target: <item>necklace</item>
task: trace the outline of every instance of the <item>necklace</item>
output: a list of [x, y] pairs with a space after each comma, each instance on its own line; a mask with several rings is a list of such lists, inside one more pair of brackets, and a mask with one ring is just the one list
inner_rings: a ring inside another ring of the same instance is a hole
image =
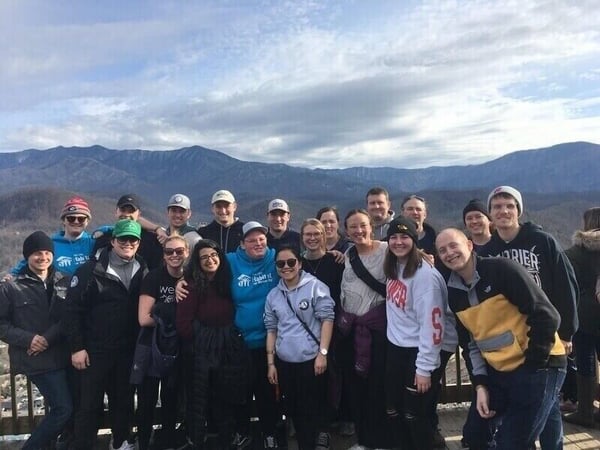
[[310, 269], [308, 272], [316, 276], [318, 269], [320, 265], [324, 258], [324, 256], [321, 257], [317, 259], [319, 260], [312, 260], [313, 261], [318, 261], [315, 267], [311, 261], [311, 260], [307, 259], [305, 259], [306, 262]]

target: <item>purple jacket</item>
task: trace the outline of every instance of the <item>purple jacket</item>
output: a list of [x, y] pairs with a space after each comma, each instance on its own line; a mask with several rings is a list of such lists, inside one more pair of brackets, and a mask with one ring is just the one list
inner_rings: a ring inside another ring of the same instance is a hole
[[377, 331], [385, 333], [387, 325], [386, 314], [386, 306], [384, 302], [361, 316], [346, 312], [342, 309], [337, 317], [336, 324], [342, 336], [348, 336], [354, 327], [354, 340], [355, 362], [354, 367], [357, 374], [366, 378], [369, 373], [371, 362], [371, 331]]

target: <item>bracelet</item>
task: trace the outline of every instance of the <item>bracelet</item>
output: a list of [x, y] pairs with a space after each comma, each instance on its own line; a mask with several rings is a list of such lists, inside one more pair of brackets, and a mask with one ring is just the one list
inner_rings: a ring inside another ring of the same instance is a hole
[[274, 366], [276, 365], [272, 362], [267, 363], [268, 366]]
[[268, 355], [271, 354], [275, 354], [275, 351], [273, 350], [266, 350], [266, 354]]

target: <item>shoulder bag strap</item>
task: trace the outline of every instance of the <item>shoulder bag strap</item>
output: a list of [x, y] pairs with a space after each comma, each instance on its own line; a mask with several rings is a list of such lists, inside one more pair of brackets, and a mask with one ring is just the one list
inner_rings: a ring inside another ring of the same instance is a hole
[[372, 274], [368, 271], [362, 262], [355, 247], [351, 247], [349, 251], [349, 259], [353, 270], [358, 277], [368, 286], [373, 290], [378, 293], [383, 297], [386, 298], [386, 285], [375, 279]]
[[320, 343], [320, 342], [312, 331], [308, 326], [300, 317], [296, 311], [293, 307], [289, 299], [287, 292], [284, 292], [285, 297], [288, 305], [298, 320], [304, 328], [309, 335], [319, 347]]

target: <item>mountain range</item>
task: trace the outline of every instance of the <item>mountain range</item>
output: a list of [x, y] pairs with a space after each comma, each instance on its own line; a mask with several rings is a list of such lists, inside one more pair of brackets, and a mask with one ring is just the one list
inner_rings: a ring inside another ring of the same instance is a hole
[[83, 196], [92, 204], [96, 224], [113, 221], [112, 213], [116, 199], [124, 193], [137, 193], [142, 199], [142, 214], [161, 221], [169, 197], [175, 193], [186, 193], [191, 199], [194, 212], [193, 223], [210, 220], [210, 197], [217, 189], [230, 189], [238, 201], [238, 214], [242, 220], [265, 220], [267, 201], [277, 197], [286, 199], [292, 209], [292, 225], [297, 228], [304, 218], [313, 216], [321, 206], [336, 204], [342, 216], [351, 208], [364, 207], [366, 190], [374, 186], [383, 186], [390, 192], [393, 207], [398, 208], [399, 199], [410, 193], [418, 193], [428, 199], [429, 221], [435, 226], [462, 225], [462, 207], [473, 197], [485, 199], [494, 186], [505, 184], [513, 185], [523, 193], [526, 213], [523, 220], [533, 219], [555, 234], [563, 244], [568, 244], [573, 230], [579, 226], [583, 209], [599, 204], [600, 180], [600, 145], [587, 142], [573, 142], [540, 149], [517, 151], [483, 164], [415, 169], [357, 167], [342, 169], [311, 169], [279, 164], [242, 161], [217, 151], [198, 146], [169, 151], [113, 150], [101, 146], [81, 147], [60, 147], [44, 150], [28, 150], [0, 154], [0, 222], [5, 228], [18, 223], [23, 230], [51, 223], [58, 225], [57, 214], [63, 201], [75, 193]]

